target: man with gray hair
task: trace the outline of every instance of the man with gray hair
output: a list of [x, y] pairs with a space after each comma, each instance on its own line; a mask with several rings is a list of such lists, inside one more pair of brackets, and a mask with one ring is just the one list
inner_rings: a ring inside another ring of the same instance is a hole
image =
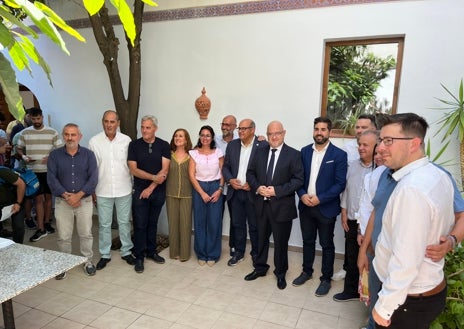
[[116, 211], [119, 232], [119, 236], [121, 243], [120, 254], [122, 259], [126, 261], [129, 265], [135, 265], [135, 260], [132, 253], [133, 244], [131, 238], [131, 216], [132, 194], [132, 180], [126, 159], [127, 159], [128, 147], [131, 141], [130, 137], [118, 131], [120, 123], [119, 117], [116, 111], [112, 110], [108, 110], [104, 112], [102, 120], [103, 131], [91, 138], [89, 142], [89, 147], [95, 154], [98, 166], [99, 180], [96, 190], [96, 198], [99, 221], [99, 250], [102, 257], [97, 264], [97, 270], [103, 269], [111, 260], [111, 238], [112, 240], [111, 227], [114, 207]]
[[169, 168], [170, 158], [170, 147], [169, 143], [155, 136], [158, 126], [158, 120], [153, 115], [146, 115], [141, 120], [141, 131], [142, 137], [130, 143], [128, 153], [128, 165], [131, 173], [134, 177], [134, 181], [132, 203], [132, 208], [134, 232], [134, 254], [136, 258], [134, 270], [138, 273], [144, 272], [144, 257], [148, 258], [159, 264], [163, 264], [165, 262], [164, 258], [158, 255], [156, 249], [156, 242], [158, 219], [166, 198], [166, 185], [165, 183]]
[[[62, 135], [65, 142], [64, 146], [52, 151], [48, 157], [47, 166], [47, 181], [53, 196], [55, 196], [55, 213], [58, 235], [58, 246], [61, 252], [72, 253], [72, 237], [75, 220], [80, 242], [80, 250], [83, 256], [87, 257], [87, 261], [84, 265], [84, 270], [87, 275], [95, 275], [96, 269], [92, 262], [93, 252], [92, 220], [93, 212], [93, 206], [92, 195], [95, 191], [98, 180], [97, 162], [94, 153], [88, 149], [79, 145], [82, 135], [78, 125], [69, 123], [64, 126]], [[66, 271], [56, 277], [59, 281], [65, 277]]]

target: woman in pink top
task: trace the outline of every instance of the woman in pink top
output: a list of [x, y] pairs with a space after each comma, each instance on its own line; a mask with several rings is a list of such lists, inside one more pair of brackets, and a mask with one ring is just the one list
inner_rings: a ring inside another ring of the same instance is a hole
[[198, 259], [198, 263], [202, 266], [207, 263], [211, 267], [219, 260], [221, 252], [222, 224], [222, 212], [223, 204], [221, 199], [224, 185], [224, 180], [222, 176], [222, 167], [224, 159], [224, 155], [220, 149], [216, 148], [214, 139], [215, 135], [213, 128], [210, 126], [203, 126], [200, 130], [198, 142], [194, 150], [189, 151], [191, 159], [189, 163], [189, 177], [193, 187], [193, 192], [192, 196], [193, 202], [194, 224], [194, 250]]

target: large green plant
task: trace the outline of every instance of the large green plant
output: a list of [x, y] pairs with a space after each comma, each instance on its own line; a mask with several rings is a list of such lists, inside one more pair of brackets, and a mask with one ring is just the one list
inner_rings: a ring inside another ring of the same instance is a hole
[[448, 253], [445, 259], [445, 265], [444, 269], [446, 278], [447, 278], [448, 290], [445, 309], [435, 321], [431, 324], [431, 329], [459, 329], [464, 328], [464, 247], [460, 246], [453, 251], [455, 252]]
[[445, 85], [441, 84], [442, 87], [446, 92], [450, 98], [449, 99], [435, 98], [443, 104], [443, 107], [435, 108], [436, 110], [447, 111], [437, 123], [441, 126], [437, 133], [444, 132], [444, 135], [441, 142], [443, 142], [457, 131], [458, 139], [460, 146], [460, 157], [461, 179], [461, 186], [464, 186], [464, 91], [463, 80], [462, 78], [460, 84], [457, 94], [455, 94], [448, 89]]
[[[31, 60], [40, 66], [46, 74], [51, 85], [51, 71], [47, 63], [38, 52], [30, 38], [37, 39], [39, 34], [32, 28], [23, 23], [23, 19], [27, 17], [33, 22], [36, 28], [61, 48], [62, 51], [69, 55], [69, 51], [56, 27], [60, 28], [81, 41], [86, 41], [79, 33], [69, 26], [52, 10], [41, 2], [37, 1], [32, 2], [28, 0], [0, 0], [0, 43], [2, 52], [0, 52], [0, 85], [3, 92], [10, 111], [15, 118], [22, 119], [24, 115], [22, 100], [20, 96], [15, 72], [11, 64], [20, 70], [27, 69], [31, 75], [31, 71], [30, 62]], [[4, 53], [8, 54], [12, 61], [6, 57]]]

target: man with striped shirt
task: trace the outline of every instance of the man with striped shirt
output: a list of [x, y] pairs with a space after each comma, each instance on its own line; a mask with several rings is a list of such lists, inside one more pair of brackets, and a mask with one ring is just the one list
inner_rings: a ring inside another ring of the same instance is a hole
[[28, 168], [35, 172], [38, 177], [40, 184], [40, 188], [34, 197], [34, 202], [36, 210], [38, 228], [34, 235], [30, 238], [30, 242], [35, 242], [50, 234], [55, 232], [55, 229], [51, 226], [50, 222], [52, 202], [51, 192], [47, 182], [47, 163], [49, 154], [52, 150], [62, 146], [62, 141], [58, 133], [55, 129], [48, 127], [43, 124], [43, 114], [41, 109], [32, 107], [29, 111], [32, 123], [32, 126], [23, 130], [17, 144], [17, 153], [25, 162]]

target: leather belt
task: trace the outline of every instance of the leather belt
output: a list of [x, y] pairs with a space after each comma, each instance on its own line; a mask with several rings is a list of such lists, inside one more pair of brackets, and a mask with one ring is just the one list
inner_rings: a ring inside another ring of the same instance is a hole
[[408, 294], [408, 296], [413, 297], [423, 297], [432, 296], [437, 294], [443, 291], [446, 287], [446, 281], [444, 278], [440, 284], [439, 284], [434, 288], [428, 291], [422, 293], [414, 294]]

